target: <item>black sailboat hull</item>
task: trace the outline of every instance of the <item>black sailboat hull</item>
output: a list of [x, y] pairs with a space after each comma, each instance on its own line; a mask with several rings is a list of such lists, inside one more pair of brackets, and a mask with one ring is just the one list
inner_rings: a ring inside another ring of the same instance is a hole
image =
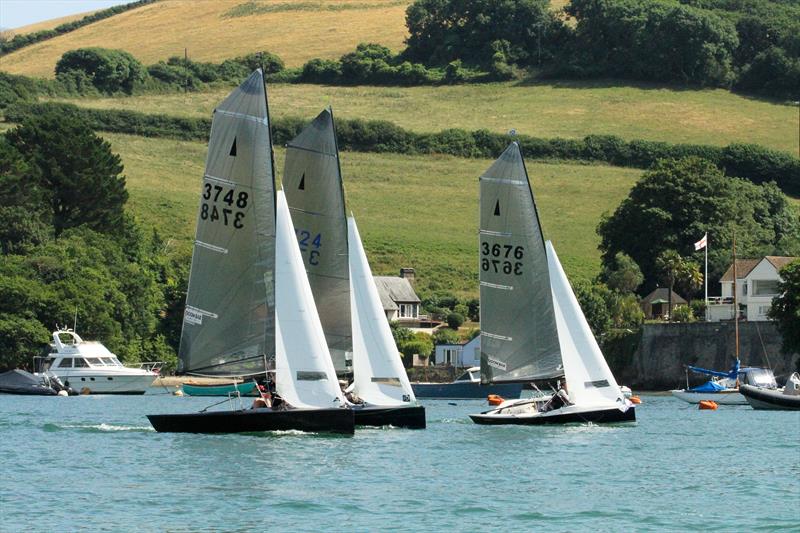
[[786, 395], [779, 391], [764, 389], [749, 385], [744, 384], [740, 386], [739, 391], [747, 400], [754, 409], [759, 410], [800, 410], [800, 396], [796, 396]]
[[331, 409], [291, 409], [279, 411], [268, 409], [252, 409], [232, 411], [217, 411], [182, 414], [146, 415], [156, 431], [161, 432], [204, 433], [238, 433], [293, 430], [308, 432], [330, 432], [354, 435], [354, 416], [352, 409], [333, 408]]
[[630, 407], [624, 412], [618, 408], [614, 408], [559, 414], [523, 416], [492, 416], [488, 412], [475, 415], [469, 415], [473, 422], [484, 425], [550, 425], [576, 423], [618, 423], [635, 421], [635, 407]]
[[396, 406], [390, 407], [370, 406], [361, 408], [358, 407], [354, 408], [355, 424], [359, 426], [391, 426], [412, 429], [426, 429], [426, 423], [425, 410], [423, 406]]

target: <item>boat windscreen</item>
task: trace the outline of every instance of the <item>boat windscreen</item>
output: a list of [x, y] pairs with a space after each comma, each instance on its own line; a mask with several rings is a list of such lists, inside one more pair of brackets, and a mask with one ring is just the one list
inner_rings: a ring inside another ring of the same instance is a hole
[[747, 370], [745, 373], [746, 379], [746, 383], [754, 386], [773, 389], [778, 387], [772, 371], [767, 369], [753, 368]]

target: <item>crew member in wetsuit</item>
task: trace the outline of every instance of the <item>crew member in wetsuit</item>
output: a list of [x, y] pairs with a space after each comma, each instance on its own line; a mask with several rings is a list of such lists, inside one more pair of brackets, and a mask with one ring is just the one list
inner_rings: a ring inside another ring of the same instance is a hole
[[559, 383], [559, 387], [557, 391], [550, 400], [544, 407], [543, 411], [545, 412], [561, 408], [571, 404], [567, 390], [567, 385], [565, 380], [561, 380]]

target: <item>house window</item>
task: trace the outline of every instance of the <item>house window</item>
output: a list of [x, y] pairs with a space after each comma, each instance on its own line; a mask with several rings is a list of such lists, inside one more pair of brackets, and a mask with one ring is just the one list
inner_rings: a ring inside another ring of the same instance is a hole
[[447, 348], [443, 350], [443, 363], [448, 364], [455, 366], [458, 362], [458, 355], [460, 350], [451, 348]]
[[753, 283], [754, 286], [753, 295], [758, 296], [774, 296], [778, 295], [778, 280], [754, 280]]
[[418, 306], [417, 304], [399, 304], [400, 318], [415, 318], [418, 316], [417, 312]]
[[771, 306], [759, 306], [758, 311], [758, 312], [760, 316], [766, 316], [769, 311]]
[[742, 286], [742, 291], [743, 295], [747, 295], [748, 293], [748, 284], [746, 283], [745, 282]]

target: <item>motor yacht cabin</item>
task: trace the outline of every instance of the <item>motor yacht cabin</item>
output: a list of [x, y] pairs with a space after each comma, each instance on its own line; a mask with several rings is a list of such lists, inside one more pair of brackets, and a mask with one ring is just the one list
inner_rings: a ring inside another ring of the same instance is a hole
[[76, 332], [68, 329], [59, 329], [53, 333], [52, 351], [38, 362], [38, 374], [48, 373], [56, 375], [64, 384], [78, 392], [94, 394], [144, 394], [158, 376], [162, 362], [142, 363], [138, 368], [128, 367], [122, 364], [116, 355], [111, 352], [100, 342], [83, 340]]

